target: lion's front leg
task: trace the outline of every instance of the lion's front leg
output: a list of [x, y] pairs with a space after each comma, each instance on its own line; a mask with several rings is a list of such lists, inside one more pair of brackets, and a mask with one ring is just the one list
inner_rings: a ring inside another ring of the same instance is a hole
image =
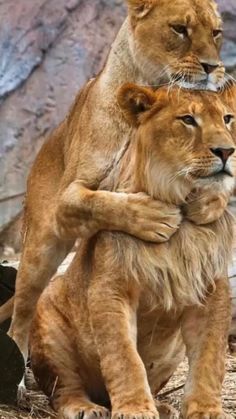
[[[127, 284], [126, 280], [111, 272], [108, 273], [104, 272], [100, 275], [96, 269], [96, 277], [93, 283], [90, 287], [88, 301], [90, 316], [94, 337], [98, 351], [102, 373], [110, 398], [112, 406], [112, 418], [133, 419], [134, 417], [138, 419], [158, 419], [159, 417], [148, 383], [145, 367], [136, 349], [136, 315], [137, 297], [135, 290], [128, 290]], [[100, 258], [107, 258], [103, 253]]]
[[77, 180], [69, 185], [62, 193], [59, 198], [55, 216], [55, 228], [57, 235], [65, 240], [80, 237], [89, 237], [101, 230], [112, 230], [125, 232], [146, 241], [157, 242], [166, 242], [177, 230], [181, 221], [180, 209], [175, 206], [166, 204], [159, 201], [153, 200], [148, 196], [142, 193], [133, 194], [119, 193], [99, 190], [95, 191], [89, 189], [81, 182]]
[[186, 384], [183, 405], [183, 417], [188, 419], [192, 418], [197, 419], [203, 418], [212, 419], [225, 419], [231, 417], [222, 410], [221, 393], [225, 370], [225, 356], [227, 344], [227, 338], [231, 319], [230, 300], [230, 294], [228, 280], [217, 280], [215, 290], [207, 299], [203, 307], [188, 308], [184, 314], [182, 326], [183, 338], [187, 348], [187, 354], [189, 361], [189, 375]]

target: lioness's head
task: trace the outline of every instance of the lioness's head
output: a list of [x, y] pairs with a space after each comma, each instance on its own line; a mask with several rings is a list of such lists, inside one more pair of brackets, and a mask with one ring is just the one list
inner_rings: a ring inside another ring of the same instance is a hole
[[161, 87], [155, 92], [149, 89], [139, 87], [132, 84], [126, 84], [119, 90], [118, 101], [126, 119], [138, 129], [135, 133], [135, 154], [136, 164], [135, 175], [136, 189], [145, 191], [156, 198], [178, 204], [184, 201], [191, 191], [197, 188], [212, 187], [217, 192], [231, 192], [234, 186], [234, 177], [236, 173], [236, 86], [231, 86], [222, 93], [190, 91], [176, 87], [169, 91], [167, 87]]
[[161, 81], [176, 81], [184, 87], [190, 88], [194, 86], [214, 90], [224, 84], [224, 66], [219, 57], [222, 41], [222, 22], [215, 1], [210, 0], [127, 0], [128, 6], [131, 31], [130, 46], [135, 62], [144, 78], [152, 85]]

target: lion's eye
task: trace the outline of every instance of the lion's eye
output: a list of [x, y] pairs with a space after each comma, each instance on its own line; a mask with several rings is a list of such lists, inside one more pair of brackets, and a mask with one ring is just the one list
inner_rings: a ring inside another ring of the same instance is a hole
[[195, 126], [196, 128], [197, 124], [197, 123], [195, 119], [192, 115], [186, 115], [178, 117], [178, 119], [182, 120], [186, 125]]
[[215, 29], [217, 30], [213, 30], [213, 36], [214, 38], [218, 38], [221, 37], [223, 31], [220, 29]]
[[175, 32], [180, 35], [188, 36], [188, 34], [187, 27], [183, 25], [171, 25], [171, 27], [173, 30]]
[[228, 114], [224, 116], [224, 121], [226, 125], [230, 124], [234, 118], [234, 115]]

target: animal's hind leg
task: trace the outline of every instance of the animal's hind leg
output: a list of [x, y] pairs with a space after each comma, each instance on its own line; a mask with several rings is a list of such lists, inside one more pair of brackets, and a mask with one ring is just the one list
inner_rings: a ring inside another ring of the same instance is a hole
[[34, 313], [36, 304], [40, 295], [50, 279], [55, 273], [59, 264], [61, 263], [73, 244], [70, 242], [64, 243], [58, 240], [49, 227], [43, 226], [35, 226], [31, 225], [30, 229], [26, 235], [23, 252], [16, 282], [16, 287], [14, 307], [13, 317], [9, 334], [15, 341], [19, 347], [26, 361], [28, 352], [28, 335], [30, 326]]
[[[54, 409], [58, 412], [60, 418], [67, 419], [85, 419], [108, 418], [111, 414], [105, 407], [98, 405], [92, 402], [87, 393], [82, 378], [84, 373], [86, 377], [86, 370], [82, 361], [80, 362], [79, 354], [77, 348], [73, 341], [73, 337], [75, 330], [71, 328], [65, 317], [60, 314], [60, 306], [55, 306], [54, 297], [57, 302], [57, 284], [60, 289], [60, 279], [56, 279], [52, 285], [53, 289], [50, 292], [50, 287], [45, 291], [38, 304], [36, 315], [32, 324], [30, 339], [31, 365], [36, 379], [40, 387], [48, 396]], [[53, 298], [47, 297], [51, 293]]]

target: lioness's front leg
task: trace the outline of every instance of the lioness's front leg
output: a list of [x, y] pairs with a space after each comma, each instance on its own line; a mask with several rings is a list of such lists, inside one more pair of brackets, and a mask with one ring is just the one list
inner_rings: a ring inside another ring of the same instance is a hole
[[188, 308], [184, 314], [182, 328], [183, 336], [187, 349], [187, 353], [189, 361], [189, 375], [186, 384], [183, 405], [183, 417], [189, 419], [191, 418], [198, 419], [202, 418], [215, 419], [219, 418], [224, 419], [231, 417], [223, 411], [221, 399], [222, 384], [225, 370], [225, 355], [227, 343], [227, 338], [231, 319], [230, 300], [230, 294], [228, 280], [224, 279], [216, 281], [216, 289], [212, 294], [208, 296], [206, 302], [203, 307]]
[[[144, 365], [136, 349], [136, 336], [137, 332], [136, 321], [136, 309], [138, 301], [138, 289], [132, 288], [128, 289], [127, 283], [125, 278], [121, 278], [118, 273], [104, 272], [104, 265], [102, 275], [100, 269], [96, 267], [96, 273], [89, 291], [88, 303], [91, 322], [94, 336], [100, 359], [100, 363], [102, 372], [111, 401], [112, 407], [112, 418], [118, 418], [129, 419], [138, 418], [155, 419], [159, 418], [150, 390]], [[104, 260], [104, 252], [100, 257]]]
[[180, 209], [173, 205], [169, 205], [163, 202], [154, 200], [145, 194], [141, 193], [133, 194], [119, 193], [99, 190], [93, 191], [85, 187], [81, 182], [77, 180], [70, 184], [65, 190], [60, 197], [56, 211], [55, 218], [55, 229], [58, 236], [67, 239], [73, 237], [88, 237], [96, 233], [101, 230], [115, 230], [125, 232], [146, 241], [157, 242], [166, 242], [175, 233], [179, 226], [181, 221]]

